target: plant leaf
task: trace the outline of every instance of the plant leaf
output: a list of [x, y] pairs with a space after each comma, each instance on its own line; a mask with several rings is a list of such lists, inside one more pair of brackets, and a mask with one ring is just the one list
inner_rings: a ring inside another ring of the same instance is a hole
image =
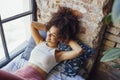
[[119, 27], [120, 27], [120, 0], [115, 0], [112, 8], [112, 21], [114, 25], [114, 26]]
[[103, 62], [105, 62], [117, 59], [118, 58], [120, 58], [120, 48], [114, 48], [110, 49], [104, 52], [105, 55], [102, 57], [100, 61]]
[[114, 49], [115, 48], [111, 48], [103, 52], [103, 55], [107, 54], [110, 50]]
[[108, 25], [109, 25], [112, 20], [112, 16], [110, 12], [105, 18], [105, 24]]

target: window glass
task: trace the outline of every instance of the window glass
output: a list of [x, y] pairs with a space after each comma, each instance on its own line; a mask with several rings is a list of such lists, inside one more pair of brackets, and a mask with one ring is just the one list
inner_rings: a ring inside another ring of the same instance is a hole
[[8, 22], [3, 24], [3, 27], [5, 35], [6, 40], [9, 53], [13, 50], [18, 46], [24, 42], [25, 41], [29, 39], [30, 35], [30, 21], [31, 23], [30, 17], [32, 16], [29, 15], [24, 17]]
[[[12, 50], [13, 50], [26, 40], [28, 40], [30, 36], [30, 29], [31, 15], [30, 15], [23, 17], [6, 23], [1, 24], [3, 25], [3, 27], [4, 31], [7, 44], [8, 50], [8, 51], [10, 54]], [[31, 7], [30, 1], [32, 0], [1, 0], [0, 3], [0, 15], [2, 19], [2, 20], [9, 17], [25, 12], [31, 10], [31, 9], [30, 5]], [[3, 56], [4, 58], [4, 52], [1, 39], [0, 37], [0, 60]]]
[[0, 59], [1, 59], [5, 56], [2, 44], [1, 36], [0, 38]]
[[30, 0], [1, 0], [0, 3], [0, 14], [2, 19], [10, 17], [15, 15], [18, 14], [25, 12], [30, 10]]

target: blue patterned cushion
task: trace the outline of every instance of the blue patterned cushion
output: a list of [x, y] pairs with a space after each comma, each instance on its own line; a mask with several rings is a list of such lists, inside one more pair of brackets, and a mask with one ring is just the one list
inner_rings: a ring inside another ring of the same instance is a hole
[[[77, 57], [73, 59], [61, 62], [61, 63], [54, 67], [54, 69], [59, 71], [67, 76], [72, 77], [73, 77], [79, 74], [80, 68], [82, 67], [83, 63], [85, 63], [86, 60], [93, 55], [94, 55], [95, 51], [93, 48], [91, 48], [85, 44], [81, 42], [78, 40], [76, 40], [79, 45], [83, 48], [83, 53]], [[59, 49], [62, 50], [66, 50], [64, 51], [71, 50], [70, 46], [67, 45], [63, 43], [60, 43], [58, 46]]]

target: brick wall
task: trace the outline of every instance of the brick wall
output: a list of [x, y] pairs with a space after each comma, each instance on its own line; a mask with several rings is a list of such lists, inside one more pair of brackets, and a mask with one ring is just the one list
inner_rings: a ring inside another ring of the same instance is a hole
[[84, 32], [80, 32], [78, 35], [78, 38], [82, 40], [85, 43], [91, 46], [92, 47], [96, 48], [98, 46], [99, 42], [99, 32], [101, 31], [102, 27], [100, 26], [100, 22], [101, 22], [104, 16], [103, 15], [102, 10], [103, 4], [105, 0], [36, 0], [37, 2], [38, 10], [39, 8], [38, 12], [39, 18], [38, 16], [38, 21], [42, 23], [46, 23], [51, 17], [51, 13], [56, 12], [58, 8], [58, 6], [64, 6], [69, 7], [73, 9], [78, 11], [83, 14], [82, 17], [83, 15], [82, 22], [82, 26], [81, 30]]
[[[102, 19], [104, 16], [102, 12], [103, 7], [103, 3], [106, 1], [110, 1], [108, 0], [36, 0], [39, 11], [38, 9], [38, 22], [44, 23], [48, 22], [51, 17], [51, 13], [56, 12], [58, 8], [58, 6], [66, 6], [76, 10], [82, 13], [83, 14], [82, 23], [82, 27], [86, 28], [85, 29], [85, 32], [79, 34], [78, 37], [84, 42], [93, 47], [95, 46], [93, 45], [97, 45], [99, 37], [98, 35], [101, 30], [105, 30], [98, 24], [102, 21]], [[107, 27], [106, 31], [105, 31], [102, 43], [102, 49], [105, 50], [106, 50], [113, 47], [120, 47], [120, 28], [114, 27], [115, 26], [110, 26], [108, 27]]]

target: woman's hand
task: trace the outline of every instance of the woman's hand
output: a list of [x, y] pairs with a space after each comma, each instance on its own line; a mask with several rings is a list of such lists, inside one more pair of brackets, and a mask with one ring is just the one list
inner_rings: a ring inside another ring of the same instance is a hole
[[35, 21], [31, 23], [31, 27], [33, 27], [38, 30], [45, 30], [46, 32], [46, 28], [44, 24], [37, 22], [35, 22]]

